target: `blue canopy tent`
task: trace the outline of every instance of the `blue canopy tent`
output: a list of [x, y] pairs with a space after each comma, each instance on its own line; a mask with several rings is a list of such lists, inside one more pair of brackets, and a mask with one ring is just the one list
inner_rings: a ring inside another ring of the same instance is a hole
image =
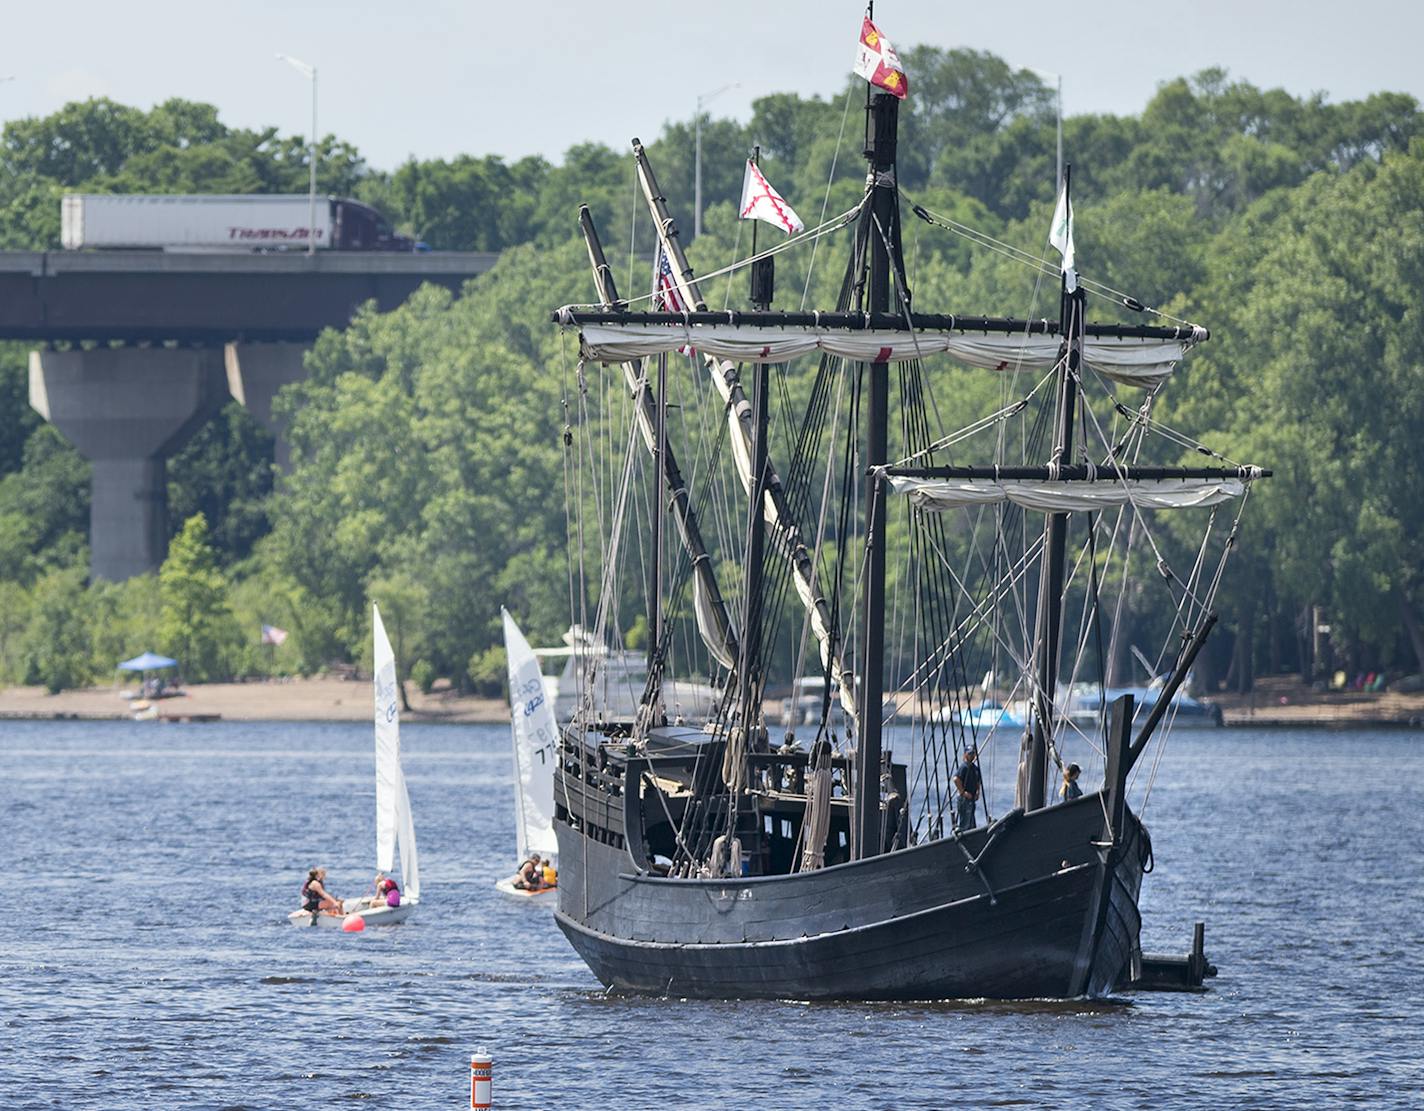
[[151, 670], [157, 670], [177, 666], [177, 661], [168, 657], [160, 656], [152, 652], [146, 652], [136, 657], [116, 664], [117, 670], [141, 672]]

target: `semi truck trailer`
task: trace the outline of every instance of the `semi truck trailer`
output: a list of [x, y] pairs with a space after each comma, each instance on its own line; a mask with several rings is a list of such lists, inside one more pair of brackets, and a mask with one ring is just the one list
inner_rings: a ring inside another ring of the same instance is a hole
[[351, 199], [318, 195], [313, 211], [307, 194], [180, 195], [176, 194], [71, 194], [63, 196], [61, 238], [64, 249], [147, 249], [169, 251], [234, 252], [306, 251], [312, 242], [317, 250], [407, 252], [420, 249], [412, 238], [395, 234], [388, 220], [370, 206]]

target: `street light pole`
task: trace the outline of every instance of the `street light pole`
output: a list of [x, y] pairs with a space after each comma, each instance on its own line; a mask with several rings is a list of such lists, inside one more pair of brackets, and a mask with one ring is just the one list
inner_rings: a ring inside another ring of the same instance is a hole
[[278, 53], [276, 57], [280, 60], [285, 61], [307, 77], [311, 84], [311, 126], [309, 152], [309, 225], [308, 254], [314, 254], [316, 243], [316, 200], [317, 124], [318, 86], [316, 68], [293, 57]]
[[[1064, 77], [1058, 73], [1058, 188], [1062, 188], [1064, 181]], [[312, 87], [314, 91], [316, 87], [314, 83]], [[314, 106], [312, 110], [314, 114], [316, 110]]]
[[1055, 196], [1062, 186], [1064, 160], [1063, 159], [1063, 127], [1062, 94], [1063, 80], [1061, 74], [1030, 67], [1024, 67], [1041, 78], [1053, 79], [1056, 84], [1056, 175], [1054, 188]]
[[740, 83], [734, 82], [707, 93], [699, 94], [696, 101], [695, 134], [694, 200], [694, 222], [693, 239], [700, 237], [702, 230], [702, 126], [704, 105], [722, 93], [737, 87]]

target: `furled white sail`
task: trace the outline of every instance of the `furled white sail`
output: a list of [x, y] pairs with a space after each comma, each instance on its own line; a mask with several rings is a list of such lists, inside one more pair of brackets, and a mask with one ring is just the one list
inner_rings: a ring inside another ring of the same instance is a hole
[[[810, 327], [748, 327], [726, 324], [688, 326], [614, 323], [581, 325], [581, 355], [589, 361], [618, 362], [692, 346], [703, 354], [743, 362], [781, 362], [818, 351], [856, 361], [899, 362], [944, 353], [968, 365], [989, 370], [1043, 369], [1054, 365], [1060, 355], [1061, 337], [1054, 335], [997, 334], [944, 331], [841, 330]], [[1127, 385], [1151, 388], [1165, 381], [1189, 348], [1206, 336], [1204, 331], [1194, 328], [1190, 337], [1176, 339], [1088, 337], [1083, 345], [1085, 362], [1104, 376]]]
[[[767, 524], [776, 532], [779, 545], [788, 557], [797, 594], [807, 608], [812, 630], [818, 641], [820, 659], [838, 687], [843, 708], [851, 723], [858, 721], [854, 695], [855, 684], [833, 644], [830, 607], [821, 590], [812, 557], [793, 517], [787, 512], [774, 467], [768, 455], [768, 487], [762, 511]], [[696, 350], [726, 407], [735, 467], [746, 491], [752, 490], [752, 453], [753, 435], [751, 406], [741, 387], [737, 367], [727, 359], [740, 359], [740, 354]], [[661, 198], [645, 161], [639, 157], [638, 181], [654, 217], [661, 248], [670, 259], [682, 257], [670, 239], [671, 222], [657, 218]], [[688, 272], [680, 272], [678, 267], [668, 268], [683, 306], [704, 305]], [[584, 355], [597, 361], [623, 361], [636, 356], [604, 357]], [[695, 350], [693, 346], [681, 343], [657, 350]], [[580, 344], [586, 351], [587, 337], [580, 335]], [[560, 316], [567, 322], [565, 309]]]
[[[735, 656], [728, 644], [729, 637], [708, 593], [701, 574], [694, 573], [692, 577], [694, 598], [694, 610], [699, 635], [715, 659], [723, 666], [730, 669], [736, 665]], [[631, 361], [624, 361], [622, 365], [626, 381], [631, 391], [641, 400], [635, 414], [636, 422], [648, 453], [657, 454], [656, 407], [646, 389], [646, 378]], [[689, 548], [684, 522], [680, 514], [674, 514], [685, 550]]]
[[1211, 506], [1242, 494], [1246, 485], [1239, 479], [1173, 479], [1117, 481], [1106, 471], [1095, 481], [1057, 481], [962, 479], [934, 479], [896, 476], [889, 479], [893, 492], [906, 496], [919, 508], [937, 512], [964, 507], [1012, 503], [1028, 509], [1049, 512], [1097, 511], [1127, 505], [1149, 510]]
[[395, 657], [377, 606], [373, 603], [374, 716], [376, 760], [376, 847], [377, 869], [388, 874], [393, 870], [398, 847], [405, 898], [411, 901], [419, 900], [418, 862], [409, 799], [400, 761], [399, 707]]
[[515, 784], [517, 851], [521, 862], [532, 852], [549, 858], [557, 855], [558, 847], [553, 828], [554, 789], [554, 764], [556, 756], [557, 726], [552, 706], [547, 696], [538, 659], [509, 613], [501, 608], [509, 677]]

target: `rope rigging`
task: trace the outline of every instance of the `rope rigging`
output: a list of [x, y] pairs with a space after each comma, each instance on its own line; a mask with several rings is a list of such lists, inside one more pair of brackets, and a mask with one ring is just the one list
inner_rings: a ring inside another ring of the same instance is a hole
[[[1072, 747], [1082, 745], [1101, 763], [1108, 725], [1106, 699], [1124, 645], [1152, 630], [1163, 634], [1153, 669], [1175, 662], [1212, 610], [1252, 482], [1248, 475], [1224, 539], [1213, 507], [1198, 543], [1156, 522], [1131, 495], [1129, 473], [1153, 443], [1239, 467], [1207, 446], [1153, 418], [1154, 387], [1135, 408], [1121, 401], [1107, 377], [1070, 364], [1066, 337], [1056, 363], [1027, 381], [1021, 356], [1002, 369], [997, 406], [953, 429], [941, 419], [936, 398], [942, 372], [927, 356], [897, 360], [898, 436], [893, 466], [929, 468], [968, 458], [1005, 466], [1047, 463], [1051, 483], [1064, 467], [1086, 467], [1088, 483], [1119, 485], [1130, 494], [1124, 505], [1082, 513], [1069, 537], [1052, 650], [1068, 656], [1045, 683], [1034, 664], [1049, 649], [1039, 613], [1047, 540], [1030, 522], [1029, 509], [1007, 502], [942, 512], [903, 500], [891, 539], [897, 544], [886, 608], [889, 703], [866, 709], [893, 725], [902, 707], [908, 719], [910, 773], [904, 820], [909, 842], [944, 835], [955, 770], [971, 745], [991, 757], [1000, 738], [1013, 745], [1045, 700], [1048, 760], [1061, 770]], [[859, 527], [862, 497], [889, 498], [889, 484], [875, 480], [863, 491], [865, 447], [860, 430], [866, 365], [822, 351], [810, 376], [777, 363], [767, 378], [768, 439], [784, 469], [752, 512], [736, 458], [738, 408], [694, 353], [677, 365], [693, 370], [690, 395], [658, 400], [678, 412], [678, 435], [692, 447], [688, 484], [722, 573], [744, 564], [750, 519], [766, 531], [767, 560], [753, 599], [743, 578], [728, 576], [725, 594], [734, 613], [761, 612], [752, 674], [722, 668], [700, 649], [686, 606], [695, 560], [675, 543], [655, 568], [641, 538], [664, 498], [661, 476], [634, 452], [637, 401], [626, 396], [594, 411], [584, 363], [577, 363], [577, 397], [570, 396], [565, 350], [565, 503], [570, 532], [570, 605], [589, 629], [584, 506], [597, 521], [601, 564], [587, 673], [595, 677], [622, 634], [619, 614], [658, 575], [667, 613], [651, 656], [631, 740], [639, 752], [657, 722], [652, 710], [669, 674], [705, 669], [719, 688], [693, 765], [691, 797], [675, 815], [665, 781], [643, 772], [643, 793], [656, 795], [672, 840], [672, 875], [721, 868], [758, 791], [781, 787], [745, 773], [746, 757], [766, 744], [761, 717], [772, 663], [786, 661], [800, 680], [816, 621], [828, 624], [830, 638], [819, 653], [823, 693], [812, 748], [831, 741], [842, 803], [858, 788], [845, 761], [855, 730], [837, 736], [833, 710], [834, 661], [857, 659], [857, 623], [842, 618], [859, 610], [869, 544]], [[886, 222], [870, 207], [871, 187], [854, 207], [828, 220], [829, 182], [819, 225], [701, 277], [707, 281], [730, 275], [799, 246], [812, 246], [800, 304], [805, 305], [820, 239], [852, 227], [851, 253], [836, 300], [836, 312], [865, 311], [873, 243], [890, 258], [894, 307], [920, 356], [897, 207]], [[905, 199], [921, 220], [1056, 280], [1057, 265]], [[1079, 409], [1068, 426], [1071, 450], [1055, 448], [1053, 384], [1072, 381]], [[1195, 328], [1102, 283], [1080, 280], [1086, 295]], [[1168, 595], [1166, 627], [1153, 629], [1142, 601], [1148, 589]], [[596, 715], [591, 683], [586, 685], [573, 728], [584, 732]], [[1145, 774], [1145, 808], [1164, 747], [1160, 744], [1149, 773], [1134, 765], [1131, 782]], [[1075, 705], [1085, 685], [1102, 693], [1090, 713]], [[793, 856], [816, 856], [803, 826]], [[796, 593], [807, 603], [793, 629], [787, 617]], [[992, 766], [984, 777], [983, 808], [990, 815]], [[806, 589], [820, 593], [828, 618], [808, 603]], [[657, 292], [620, 300], [621, 307], [650, 301]], [[724, 366], [737, 391], [743, 367]], [[1145, 568], [1131, 556], [1139, 546], [1150, 555]]]

